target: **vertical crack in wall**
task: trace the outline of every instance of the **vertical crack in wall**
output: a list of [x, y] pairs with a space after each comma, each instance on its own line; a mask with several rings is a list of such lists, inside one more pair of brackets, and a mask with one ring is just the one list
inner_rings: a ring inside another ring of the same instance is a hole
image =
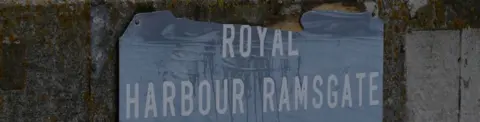
[[458, 86], [458, 111], [457, 116], [458, 122], [462, 121], [461, 120], [461, 116], [462, 100], [462, 69], [462, 65], [461, 63], [463, 59], [462, 55], [463, 51], [462, 47], [463, 41], [463, 30], [460, 30], [459, 36], [460, 38], [458, 46], [459, 46], [459, 55], [458, 62], [457, 62], [459, 66], [458, 80], [459, 85]]

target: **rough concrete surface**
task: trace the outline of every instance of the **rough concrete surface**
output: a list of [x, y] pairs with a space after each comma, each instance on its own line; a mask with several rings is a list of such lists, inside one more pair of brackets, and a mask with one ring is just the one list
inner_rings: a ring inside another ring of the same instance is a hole
[[480, 120], [480, 29], [469, 29], [462, 32], [462, 47], [461, 45], [462, 52], [460, 64], [461, 73], [460, 82], [461, 88], [460, 86], [461, 92], [461, 109], [460, 107], [461, 113], [460, 118], [461, 118], [460, 122], [475, 122]]
[[416, 31], [406, 36], [406, 57], [407, 79], [407, 96], [408, 122], [451, 122], [458, 121], [459, 99], [459, 84], [458, 80], [459, 72], [459, 67], [458, 60], [460, 52], [460, 31], [435, 31], [431, 32], [427, 31]]

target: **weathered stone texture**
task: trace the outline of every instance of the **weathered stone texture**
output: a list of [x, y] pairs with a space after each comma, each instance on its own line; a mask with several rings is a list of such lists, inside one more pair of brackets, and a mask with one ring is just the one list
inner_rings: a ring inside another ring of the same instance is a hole
[[459, 84], [458, 79], [460, 67], [458, 61], [460, 53], [460, 31], [416, 31], [406, 36], [406, 57], [407, 79], [407, 112], [408, 122], [451, 122], [458, 121], [459, 99]]
[[[21, 83], [22, 87], [3, 86], [0, 91], [2, 111], [0, 121], [87, 121], [87, 115], [86, 111], [87, 107], [89, 92], [89, 64], [90, 52], [89, 31], [90, 25], [88, 13], [88, 6], [83, 4], [67, 4], [55, 6], [9, 6], [0, 8], [3, 29], [2, 36], [15, 37], [4, 40], [1, 48], [6, 50], [2, 54], [2, 70], [13, 70], [11, 71], [3, 72], [3, 76], [8, 75], [7, 79], [2, 79], [2, 82], [7, 82], [15, 84]], [[14, 52], [15, 57], [11, 57], [12, 53], [7, 52]], [[13, 71], [15, 75], [9, 75]]]
[[480, 120], [480, 29], [470, 29], [462, 31], [462, 43], [461, 48], [462, 50], [460, 64], [460, 71], [461, 75], [460, 79], [461, 99], [461, 107], [460, 105], [461, 115], [460, 114], [461, 119], [460, 122], [475, 122]]
[[380, 17], [384, 19], [385, 24], [384, 43], [384, 71], [383, 98], [384, 102], [383, 107], [383, 122], [402, 122], [406, 121], [406, 100], [407, 102], [406, 94], [405, 61], [405, 36], [407, 31], [407, 27], [408, 21], [404, 16], [408, 16], [409, 12], [406, 6], [406, 0], [381, 0], [379, 2], [380, 14], [379, 12]]

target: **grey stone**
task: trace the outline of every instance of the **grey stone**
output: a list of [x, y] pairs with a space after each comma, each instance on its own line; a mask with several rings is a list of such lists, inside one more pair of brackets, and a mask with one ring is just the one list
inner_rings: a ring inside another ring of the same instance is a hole
[[459, 84], [458, 79], [460, 69], [457, 61], [460, 53], [460, 31], [435, 31], [431, 32], [427, 31], [416, 31], [406, 36], [406, 57], [407, 79], [407, 112], [408, 122], [451, 122], [458, 121]]
[[461, 113], [460, 118], [461, 116], [460, 122], [477, 122], [480, 118], [480, 58], [480, 29], [468, 29], [463, 31], [462, 36], [462, 47], [461, 45], [462, 53], [462, 57], [460, 62], [461, 76], [460, 83], [461, 87]]

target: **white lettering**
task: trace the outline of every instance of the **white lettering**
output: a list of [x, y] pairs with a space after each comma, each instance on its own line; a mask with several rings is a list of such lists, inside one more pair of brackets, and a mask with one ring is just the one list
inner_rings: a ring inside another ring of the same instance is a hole
[[[189, 81], [182, 81], [181, 84], [181, 116], [189, 116], [193, 111], [193, 84]], [[187, 109], [186, 105], [186, 101], [188, 101], [188, 109]], [[186, 91], [188, 90], [189, 92]]]
[[350, 82], [350, 78], [348, 74], [345, 74], [344, 80], [344, 84], [342, 98], [342, 103], [341, 107], [344, 108], [345, 106], [345, 101], [349, 100], [348, 101], [348, 106], [351, 107], [352, 107], [352, 100], [351, 91]]
[[157, 117], [157, 110], [156, 101], [155, 97], [154, 84], [150, 82], [148, 85], [147, 95], [146, 100], [145, 113], [144, 118], [148, 118], [149, 113], [150, 111], [153, 112], [153, 117]]
[[138, 99], [139, 93], [139, 84], [137, 83], [135, 83], [134, 88], [134, 95], [132, 98], [130, 94], [131, 93], [130, 88], [130, 84], [126, 84], [126, 109], [127, 113], [126, 114], [126, 118], [129, 119], [130, 117], [131, 108], [130, 104], [133, 104], [134, 106], [134, 117], [137, 118], [138, 118], [139, 114], [139, 97]]
[[[223, 82], [223, 91], [220, 91], [221, 87], [220, 86], [221, 83], [220, 80], [215, 80], [216, 84], [215, 86], [216, 90], [215, 94], [216, 100], [216, 107], [217, 113], [221, 114], [225, 114], [227, 110], [228, 102], [227, 98], [228, 96], [228, 86], [227, 88], [228, 81], [226, 78]], [[221, 96], [220, 93], [223, 93], [223, 108], [221, 107], [220, 96]]]
[[318, 95], [319, 99], [318, 100], [315, 98], [312, 99], [313, 107], [317, 109], [320, 109], [323, 104], [323, 94], [319, 87], [322, 86], [323, 82], [323, 80], [321, 76], [320, 75], [316, 75], [313, 80], [313, 86], [314, 92]]
[[[232, 112], [234, 115], [237, 111], [237, 103], [238, 101], [238, 106], [240, 113], [244, 113], [243, 101], [242, 100], [244, 93], [244, 85], [242, 80], [240, 79], [233, 79], [233, 95], [232, 93], [233, 101], [233, 108]], [[240, 88], [237, 88], [237, 84], [238, 86]]]
[[303, 81], [304, 82], [300, 83], [300, 79], [297, 75], [295, 78], [295, 109], [298, 110], [299, 104], [303, 104], [304, 105], [304, 109], [307, 109], [307, 93], [308, 77], [306, 76], [303, 77]]
[[[167, 116], [167, 114], [168, 110], [167, 105], [169, 105], [170, 111], [172, 116], [175, 116], [174, 102], [173, 101], [175, 97], [175, 88], [174, 84], [170, 81], [164, 81], [163, 84], [163, 116]], [[171, 93], [169, 96], [168, 92], [168, 90], [169, 88]]]
[[266, 37], [267, 29], [268, 28], [265, 28], [258, 26], [257, 29], [258, 34], [260, 43], [260, 56], [263, 57], [264, 55], [264, 42]]
[[[251, 48], [252, 42], [251, 27], [248, 25], [242, 25], [240, 29], [240, 39], [238, 40], [240, 40], [239, 44], [240, 42], [240, 48], [239, 46], [241, 56], [244, 57], [249, 57], [251, 52]], [[244, 33], [246, 29], [247, 33], [247, 46], [245, 49], [245, 42], [244, 44], [245, 39], [244, 38]]]
[[[263, 112], [268, 112], [267, 107], [271, 108], [270, 109], [270, 111], [274, 111], [273, 96], [273, 95], [275, 91], [274, 83], [273, 79], [269, 77], [265, 77], [263, 80]], [[271, 90], [269, 91], [268, 92], [268, 88], [269, 86]], [[268, 103], [269, 105], [266, 104]]]
[[[222, 54], [223, 58], [227, 58], [227, 52], [229, 52], [231, 58], [232, 57], [233, 59], [234, 55], [233, 48], [233, 43], [235, 35], [234, 26], [231, 24], [223, 24], [223, 28], [222, 45]], [[227, 31], [230, 30], [230, 37], [227, 37]], [[229, 46], [230, 48], [227, 47]], [[229, 50], [226, 49], [228, 48]]]
[[287, 109], [286, 111], [291, 111], [290, 110], [289, 95], [288, 97], [289, 94], [287, 86], [288, 85], [287, 82], [287, 78], [285, 77], [283, 77], [281, 88], [280, 98], [279, 101], [279, 106], [278, 104], [279, 110], [277, 111], [282, 111], [283, 109], [283, 104], [287, 105], [286, 106], [286, 110]]
[[292, 35], [292, 31], [288, 31], [288, 55], [291, 56], [298, 56], [299, 54], [298, 50], [294, 50], [293, 48]]
[[[216, 110], [217, 114], [244, 114], [248, 103], [254, 104], [262, 102], [263, 113], [270, 112], [289, 112], [294, 106], [293, 110], [310, 109], [308, 104], [312, 104], [312, 109], [321, 109], [325, 101], [329, 108], [333, 109], [338, 107], [345, 108], [350, 108], [357, 104], [352, 99], [357, 96], [352, 96], [351, 79], [350, 74], [344, 74], [343, 90], [340, 78], [339, 80], [335, 74], [330, 74], [326, 80], [328, 81], [327, 86], [323, 86], [324, 79], [319, 75], [315, 75], [313, 79], [307, 79], [312, 76], [296, 76], [291, 79], [295, 81], [289, 81], [288, 76], [283, 76], [280, 82], [275, 82], [272, 77], [263, 77], [263, 83], [259, 88], [263, 98], [252, 101], [252, 98], [246, 99], [244, 95], [246, 91], [243, 80], [238, 78], [231, 81], [227, 79], [211, 82], [207, 80], [203, 80], [196, 85], [189, 81], [182, 81], [178, 84], [180, 96], [176, 95], [176, 84], [171, 81], [163, 81], [162, 92], [161, 101], [162, 106], [157, 106], [156, 95], [154, 83], [148, 81], [148, 86], [145, 93], [145, 108], [142, 117], [147, 118], [158, 117], [158, 108], [162, 108], [162, 116], [176, 116], [177, 113], [181, 116], [191, 116], [194, 111], [198, 109], [199, 115], [208, 116], [212, 110]], [[370, 72], [368, 73], [356, 73], [355, 76], [358, 80], [359, 85], [358, 104], [361, 108], [363, 100], [368, 101], [370, 106], [381, 105], [381, 97], [377, 98], [378, 91], [382, 84], [375, 83], [379, 80], [380, 72]], [[134, 112], [134, 117], [138, 119], [139, 113], [139, 86], [136, 82], [133, 91], [130, 84], [126, 84], [127, 97], [126, 98], [126, 110], [125, 114], [128, 119], [133, 118], [131, 112]], [[362, 87], [364, 79], [369, 81], [367, 86]], [[362, 88], [369, 92], [363, 95]], [[327, 99], [323, 99], [325, 90]], [[363, 99], [363, 96], [369, 96], [369, 99]], [[214, 96], [216, 101], [212, 101]], [[216, 86], [212, 86], [214, 82]], [[292, 99], [290, 95], [294, 95]], [[178, 101], [180, 105], [176, 105]], [[353, 95], [358, 95], [354, 92]]]
[[[210, 112], [211, 106], [211, 101], [210, 103], [211, 95], [211, 87], [210, 83], [206, 80], [203, 80], [199, 85], [199, 92], [198, 90], [199, 96], [198, 100], [199, 107], [199, 111], [202, 115], [206, 115]], [[203, 106], [204, 97], [206, 100], [205, 106]], [[203, 96], [204, 92], [206, 92], [206, 97]]]
[[357, 73], [356, 76], [357, 80], [358, 78], [359, 84], [359, 106], [362, 106], [363, 99], [362, 98], [363, 92], [362, 88], [363, 90], [362, 85], [363, 87], [363, 80], [366, 76], [366, 73]]
[[378, 86], [373, 84], [374, 80], [373, 80], [374, 78], [379, 76], [379, 72], [371, 72], [369, 76], [370, 92], [369, 101], [370, 99], [370, 105], [379, 105], [379, 100], [374, 100], [373, 97], [373, 92], [376, 90], [378, 90]]
[[328, 104], [330, 108], [335, 108], [337, 104], [338, 95], [337, 91], [332, 90], [332, 83], [333, 81], [334, 83], [333, 85], [336, 86], [338, 85], [338, 80], [336, 76], [334, 75], [330, 75], [328, 78], [327, 94], [330, 96], [326, 98], [328, 99]]
[[277, 49], [278, 50], [280, 54], [280, 56], [283, 56], [283, 50], [282, 35], [281, 30], [275, 30], [274, 39], [273, 37], [272, 52], [272, 56], [276, 56], [277, 51], [276, 53]]

